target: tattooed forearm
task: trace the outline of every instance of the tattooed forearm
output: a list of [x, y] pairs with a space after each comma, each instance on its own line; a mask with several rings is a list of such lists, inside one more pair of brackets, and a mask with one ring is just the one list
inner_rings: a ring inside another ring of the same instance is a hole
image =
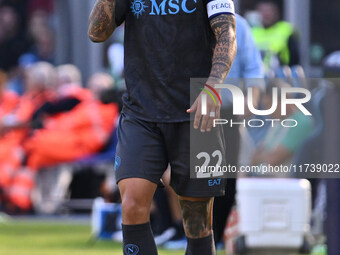
[[209, 79], [213, 82], [218, 83], [222, 83], [225, 79], [230, 70], [232, 64], [237, 51], [236, 36], [236, 31], [235, 16], [226, 14], [222, 14], [210, 20], [210, 24], [216, 38], [216, 45], [214, 51], [212, 62], [212, 68]]
[[201, 201], [192, 201], [180, 199], [180, 203], [182, 211], [184, 229], [187, 237], [194, 239], [205, 237], [212, 233], [212, 211], [213, 199], [209, 199]]
[[116, 27], [115, 20], [115, 10], [116, 0], [97, 0], [97, 1], [90, 15], [89, 22], [89, 27], [88, 34], [90, 39], [94, 42], [102, 42], [108, 39], [111, 35]]

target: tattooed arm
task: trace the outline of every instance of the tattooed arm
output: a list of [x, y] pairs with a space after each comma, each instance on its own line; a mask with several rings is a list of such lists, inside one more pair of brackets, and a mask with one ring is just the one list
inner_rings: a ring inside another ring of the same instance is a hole
[[[229, 72], [237, 50], [236, 37], [236, 23], [234, 15], [225, 14], [221, 14], [210, 20], [210, 24], [216, 38], [216, 44], [212, 60], [212, 68], [207, 83], [209, 85], [222, 84]], [[188, 113], [192, 113], [196, 111], [194, 122], [194, 128], [198, 129], [200, 125], [200, 132], [211, 131], [213, 119], [218, 119], [220, 114], [220, 105], [216, 106], [210, 97], [207, 98], [207, 115], [201, 115], [201, 96], [199, 96], [190, 109], [187, 110]], [[220, 93], [220, 89], [216, 91]]]
[[116, 28], [115, 17], [115, 12], [116, 0], [97, 0], [97, 1], [90, 15], [89, 22], [89, 27], [88, 34], [90, 39], [94, 42], [103, 42], [107, 40], [111, 35]]
[[222, 14], [210, 20], [210, 24], [216, 38], [216, 45], [214, 51], [212, 62], [212, 67], [208, 83], [216, 84], [217, 83], [223, 83], [226, 77], [229, 72], [235, 56], [237, 51], [236, 36], [236, 23], [234, 15]]

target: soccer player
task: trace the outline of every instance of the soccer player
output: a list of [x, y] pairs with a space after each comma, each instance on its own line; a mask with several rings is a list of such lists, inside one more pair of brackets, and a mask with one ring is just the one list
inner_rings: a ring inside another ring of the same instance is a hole
[[[171, 185], [179, 197], [183, 218], [183, 223], [188, 242], [186, 255], [210, 255], [215, 253], [212, 231], [212, 213], [213, 197], [224, 195], [224, 180], [214, 181], [210, 179], [190, 179], [190, 114], [194, 115], [194, 132], [202, 132], [206, 138], [221, 135], [216, 128], [212, 129], [212, 119], [219, 116], [220, 105], [215, 105], [211, 98], [207, 97], [207, 115], [201, 115], [201, 98], [200, 94], [190, 108], [190, 78], [199, 77], [207, 77], [205, 89], [210, 89], [212, 85], [223, 83], [230, 69], [236, 53], [236, 38], [233, 0], [130, 0], [97, 0], [90, 16], [89, 37], [93, 42], [102, 42], [109, 38], [116, 26], [125, 21], [125, 73], [127, 88], [127, 93], [123, 96], [124, 106], [118, 128], [118, 142], [115, 163], [115, 172], [122, 200], [123, 222], [123, 250], [125, 255], [156, 255], [157, 250], [149, 223], [150, 208], [153, 195], [169, 162], [171, 166]], [[223, 140], [220, 136], [217, 144], [221, 156]]]

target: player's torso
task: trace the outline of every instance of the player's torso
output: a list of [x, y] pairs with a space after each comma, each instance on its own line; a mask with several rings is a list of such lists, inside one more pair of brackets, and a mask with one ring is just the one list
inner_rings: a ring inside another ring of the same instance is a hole
[[[126, 37], [125, 39], [127, 43], [132, 42], [142, 46], [147, 51], [152, 48], [155, 51], [160, 50], [161, 52], [170, 51], [174, 54], [190, 54], [194, 54], [194, 49], [201, 50], [207, 46], [211, 48], [209, 39], [213, 39], [211, 32], [207, 15], [206, 7], [203, 0], [128, 0], [129, 4], [125, 20]], [[147, 53], [152, 54], [152, 52]]]
[[[157, 115], [156, 119], [165, 119], [161, 116], [166, 116], [166, 119], [174, 119], [181, 120], [187, 117], [185, 110], [189, 103], [189, 86], [190, 78], [208, 77], [211, 67], [211, 62], [215, 39], [210, 26], [205, 3], [203, 0], [128, 0], [128, 4], [125, 17], [125, 75], [128, 92], [128, 97], [124, 100], [127, 107], [140, 112], [154, 112], [153, 116]], [[152, 119], [148, 115], [145, 119]]]

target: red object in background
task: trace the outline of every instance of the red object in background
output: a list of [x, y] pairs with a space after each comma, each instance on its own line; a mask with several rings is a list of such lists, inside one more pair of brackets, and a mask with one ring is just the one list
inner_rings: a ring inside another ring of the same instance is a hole
[[30, 0], [29, 3], [28, 8], [29, 16], [30, 18], [31, 14], [38, 10], [43, 10], [50, 14], [53, 13], [54, 9], [54, 1], [52, 0]]

